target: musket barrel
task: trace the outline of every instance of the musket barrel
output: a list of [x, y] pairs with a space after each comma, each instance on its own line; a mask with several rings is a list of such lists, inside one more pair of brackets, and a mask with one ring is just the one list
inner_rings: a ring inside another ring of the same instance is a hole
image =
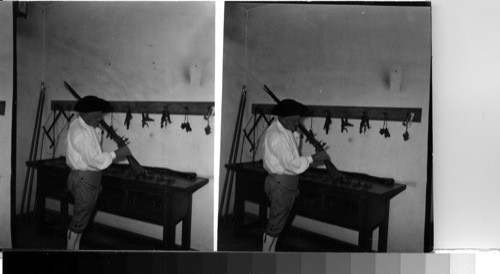
[[64, 82], [65, 87], [68, 89], [77, 100], [81, 100], [83, 98], [66, 82]]

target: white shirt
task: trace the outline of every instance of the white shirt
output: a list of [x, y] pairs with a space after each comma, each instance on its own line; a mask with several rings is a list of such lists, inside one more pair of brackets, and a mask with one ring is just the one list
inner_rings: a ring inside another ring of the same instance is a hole
[[281, 175], [297, 175], [305, 171], [313, 161], [311, 156], [303, 157], [305, 156], [300, 156], [298, 149], [298, 133], [285, 129], [277, 119], [269, 127], [266, 132], [263, 145], [264, 153], [263, 161], [265, 170], [270, 173]]
[[95, 171], [102, 170], [110, 166], [112, 162], [116, 157], [115, 152], [102, 152], [100, 141], [102, 137], [101, 130], [97, 127], [95, 128], [86, 124], [82, 118], [80, 116], [70, 124], [66, 140], [67, 151], [66, 149], [66, 162], [69, 167], [74, 170]]

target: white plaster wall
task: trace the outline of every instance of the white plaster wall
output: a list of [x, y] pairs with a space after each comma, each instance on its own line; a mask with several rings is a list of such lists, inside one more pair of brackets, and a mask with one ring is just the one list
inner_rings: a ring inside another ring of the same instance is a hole
[[[63, 84], [65, 80], [82, 96], [93, 94], [108, 100], [127, 101], [214, 101], [215, 4], [211, 2], [60, 2], [45, 6], [43, 51], [45, 62], [45, 80], [47, 88], [47, 95], [43, 123], [50, 117], [49, 106], [51, 100], [75, 100]], [[196, 192], [193, 197], [192, 248], [200, 250], [213, 250], [213, 184], [214, 134], [206, 135], [204, 129], [208, 125], [202, 116], [190, 116], [189, 121], [194, 131], [187, 133], [180, 128], [185, 115], [172, 115], [172, 124], [165, 129], [160, 128], [160, 115], [150, 115], [156, 121], [149, 123], [149, 127], [142, 128], [140, 114], [134, 114], [129, 131], [124, 125], [125, 114], [106, 115], [105, 120], [116, 128], [118, 133], [129, 138], [131, 149], [136, 159], [144, 166], [163, 167], [184, 171], [194, 171], [200, 176], [210, 178], [209, 184]], [[64, 140], [66, 132], [64, 119], [59, 119], [55, 128], [56, 136], [60, 133], [55, 150], [49, 148], [47, 138], [43, 139], [43, 158], [58, 157], [65, 154]], [[135, 226], [124, 219], [103, 218], [102, 222], [117, 226]], [[139, 232], [153, 237], [159, 227], [139, 226]], [[103, 145], [104, 150], [113, 150], [117, 147], [112, 141], [106, 140]], [[212, 132], [216, 130], [211, 120]]]
[[[256, 7], [248, 10], [247, 39], [248, 64], [244, 71], [249, 89], [247, 112], [244, 121], [249, 121], [251, 103], [274, 103], [261, 87], [265, 84], [281, 99], [292, 98], [310, 105], [412, 107], [422, 108], [422, 123], [413, 123], [409, 131], [411, 139], [407, 142], [403, 141], [404, 128], [400, 122], [388, 122], [392, 138], [386, 139], [378, 133], [383, 121], [371, 121], [372, 129], [360, 136], [358, 130], [360, 120], [350, 120], [355, 126], [350, 129], [348, 134], [340, 132], [340, 120], [334, 119], [331, 132], [326, 136], [323, 130], [324, 119], [315, 118], [312, 124], [314, 131], [318, 132], [317, 139], [326, 141], [330, 147], [328, 151], [334, 164], [341, 170], [365, 173], [377, 176], [394, 178], [398, 183], [407, 184], [407, 189], [391, 201], [388, 251], [423, 252], [425, 193], [427, 177], [427, 148], [431, 45], [430, 8], [355, 6], [302, 5], [285, 5], [276, 4]], [[294, 225], [352, 242], [357, 242], [357, 233], [298, 217]], [[389, 74], [393, 67], [400, 67], [403, 72], [401, 91], [390, 89]], [[313, 154], [313, 148], [306, 144], [303, 149], [304, 154]], [[242, 161], [250, 161], [253, 156], [247, 152]], [[306, 128], [310, 128], [310, 118], [304, 121]]]
[[2, 152], [0, 155], [0, 248], [12, 248], [11, 233], [11, 170], [12, 114], [13, 86], [13, 58], [14, 54], [13, 47], [14, 30], [13, 21], [13, 3], [0, 2], [0, 37], [3, 37], [0, 40], [0, 101], [5, 101], [5, 114], [0, 116], [0, 151]]

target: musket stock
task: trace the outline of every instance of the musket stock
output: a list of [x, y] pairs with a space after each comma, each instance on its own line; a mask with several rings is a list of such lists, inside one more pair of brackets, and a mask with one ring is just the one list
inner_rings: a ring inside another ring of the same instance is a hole
[[[300, 122], [298, 126], [300, 130], [303, 133], [309, 141], [314, 147], [316, 151], [317, 152], [324, 151], [324, 148], [304, 126], [303, 126]], [[333, 182], [340, 178], [341, 174], [338, 170], [330, 160], [324, 160], [324, 163], [331, 178]], [[264, 86], [264, 90], [272, 97], [274, 101], [278, 104], [280, 101], [269, 88], [265, 85]]]
[[[116, 133], [114, 129], [107, 124], [104, 120], [100, 120], [100, 124], [117, 144], [119, 148], [126, 146], [126, 142]], [[127, 155], [126, 157], [131, 167], [135, 174], [136, 176], [145, 172], [145, 170], [133, 156], [134, 155]], [[83, 98], [66, 82], [64, 82], [65, 87], [68, 89], [77, 100], [81, 100]]]

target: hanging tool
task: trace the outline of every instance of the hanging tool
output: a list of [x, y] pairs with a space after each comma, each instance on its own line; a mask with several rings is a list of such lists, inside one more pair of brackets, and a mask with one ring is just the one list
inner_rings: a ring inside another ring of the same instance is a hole
[[328, 110], [327, 112], [327, 117], [326, 115], [325, 123], [323, 128], [325, 131], [327, 135], [329, 133], [330, 125], [332, 124], [331, 115], [331, 114]]
[[185, 129], [187, 133], [188, 132], [192, 131], [192, 129], [189, 123], [188, 114], [188, 108], [187, 106], [183, 107], [185, 108], [185, 116], [184, 123], [181, 124], [181, 129]]
[[403, 125], [406, 126], [410, 127], [413, 120], [415, 114], [412, 112], [409, 113], [408, 112], [404, 121], [403, 120]]
[[345, 118], [341, 118], [341, 132], [344, 132], [344, 129], [347, 133], [348, 132], [347, 127], [351, 127], [354, 125], [350, 123], [349, 122], [347, 117], [343, 117]]
[[409, 140], [408, 125], [404, 126], [406, 127], [406, 130], [404, 134], [403, 132], [403, 137], [404, 141], [408, 141]]
[[408, 113], [403, 123], [406, 129], [404, 134], [403, 132], [403, 135], [404, 141], [408, 141], [409, 139], [408, 127], [411, 126], [412, 120], [413, 122], [414, 113]]
[[[120, 137], [109, 125], [108, 126], [104, 120], [100, 120], [100, 124], [106, 131], [110, 133], [112, 138], [117, 144], [119, 148], [123, 147], [127, 145], [123, 137]], [[133, 171], [135, 176], [138, 176], [146, 171], [133, 156], [133, 155], [126, 156], [126, 157]], [[81, 98], [76, 92], [68, 83], [64, 82], [65, 87], [71, 92], [76, 99], [81, 100], [82, 96]]]
[[204, 115], [204, 119], [206, 120], [210, 120], [213, 115], [214, 117], [214, 110], [213, 106], [208, 106], [207, 108], [208, 110], [206, 114]]
[[212, 132], [211, 131], [210, 125], [208, 120], [207, 122], [207, 126], [204, 128], [206, 135], [208, 135]]
[[369, 120], [368, 116], [366, 111], [364, 111], [362, 115], [360, 125], [359, 132], [365, 134], [367, 128], [370, 129]]
[[130, 125], [130, 121], [132, 118], [132, 116], [130, 106], [127, 111], [125, 120], [124, 125], [126, 125], [128, 131]]
[[207, 126], [205, 127], [205, 131], [206, 135], [209, 135], [211, 133], [210, 122], [211, 118], [213, 115], [213, 111], [214, 111], [212, 106], [210, 106], [209, 105], [207, 114], [204, 115], [204, 119], [207, 120]]
[[390, 135], [387, 125], [387, 114], [388, 113], [384, 112], [384, 119], [383, 126], [380, 130], [379, 132], [382, 136], [383, 134], [385, 138], [389, 138], [390, 136]]
[[[300, 122], [298, 126], [298, 127], [310, 142], [315, 148], [317, 153], [318, 152], [323, 151], [325, 150], [324, 145], [326, 144], [323, 144], [314, 139], [314, 136], [310, 135], [309, 133]], [[332, 180], [332, 183], [336, 181], [341, 178], [341, 174], [333, 164], [330, 160], [325, 160], [324, 163]], [[272, 92], [268, 87], [264, 85], [264, 89], [273, 99], [276, 103], [279, 103], [280, 101]]]
[[147, 126], [149, 129], [149, 124], [148, 126], [147, 122], [151, 122], [155, 120], [151, 118], [150, 119], [149, 114], [142, 113], [142, 127]]
[[166, 106], [164, 106], [164, 109], [162, 113], [161, 122], [161, 128], [166, 128], [169, 123], [171, 124], [170, 116], [170, 112], [168, 111], [168, 107]]

